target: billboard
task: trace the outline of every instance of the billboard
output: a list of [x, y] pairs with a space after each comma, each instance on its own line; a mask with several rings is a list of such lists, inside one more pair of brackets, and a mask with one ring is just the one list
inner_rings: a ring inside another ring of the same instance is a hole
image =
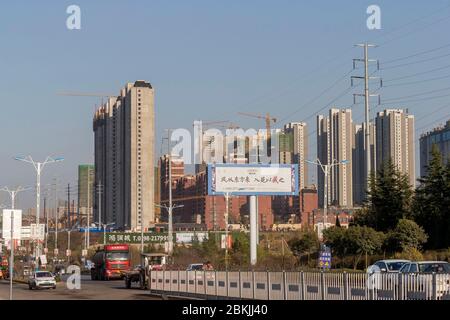
[[22, 211], [20, 210], [12, 210], [6, 209], [4, 210], [3, 211], [3, 223], [2, 234], [4, 239], [6, 240], [10, 240], [11, 238], [11, 216], [13, 216], [12, 226], [13, 232], [12, 237], [16, 240], [21, 240], [22, 230]]
[[182, 232], [178, 233], [177, 231], [176, 236], [176, 242], [178, 243], [182, 243], [189, 244], [193, 242], [196, 237], [197, 239], [200, 243], [208, 239], [208, 233], [206, 232]]
[[294, 164], [259, 165], [231, 164], [212, 164], [208, 166], [208, 194], [211, 195], [241, 195], [245, 196], [262, 195], [274, 195], [291, 196], [298, 195], [299, 191], [298, 180], [298, 165]]
[[[123, 233], [106, 233], [106, 244], [141, 244], [141, 233], [127, 233], [121, 232]], [[145, 244], [160, 244], [168, 241], [168, 234], [166, 233], [162, 234], [144, 233], [144, 240], [143, 238]]]

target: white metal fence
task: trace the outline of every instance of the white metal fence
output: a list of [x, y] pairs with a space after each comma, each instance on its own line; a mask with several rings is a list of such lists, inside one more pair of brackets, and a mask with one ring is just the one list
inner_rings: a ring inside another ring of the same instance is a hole
[[212, 271], [151, 271], [149, 279], [149, 289], [153, 293], [184, 297], [191, 297], [203, 299], [243, 299], [266, 300], [450, 300], [450, 274], [411, 274], [389, 273], [376, 273], [371, 275], [362, 273], [293, 272], [234, 272]]

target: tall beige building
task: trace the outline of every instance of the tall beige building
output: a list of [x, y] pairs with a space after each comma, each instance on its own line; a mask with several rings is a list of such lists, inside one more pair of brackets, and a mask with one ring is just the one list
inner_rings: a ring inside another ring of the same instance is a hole
[[[352, 115], [351, 109], [336, 109], [334, 108], [329, 111], [329, 118], [322, 115], [317, 116], [317, 154], [319, 159], [322, 164], [331, 164], [335, 162], [350, 161], [350, 163], [332, 167], [328, 179], [328, 187], [327, 189], [328, 205], [334, 205], [346, 208], [353, 207], [353, 179], [352, 156], [352, 150], [354, 142]], [[319, 196], [319, 205], [324, 206], [324, 199], [325, 175], [319, 166], [317, 169], [318, 176]]]
[[414, 116], [409, 114], [401, 109], [389, 109], [378, 113], [376, 119], [376, 159], [377, 169], [380, 169], [384, 162], [390, 159], [399, 171], [408, 175], [411, 186], [415, 186], [415, 141]]
[[101, 107], [97, 111], [94, 117], [95, 154], [95, 180], [98, 192], [100, 187], [101, 193], [96, 192], [94, 214], [95, 222], [109, 223], [114, 222], [117, 229], [139, 231], [142, 225], [146, 230], [155, 221], [154, 206], [154, 146], [155, 142], [154, 99], [154, 91], [150, 83], [143, 81], [137, 81], [133, 83], [128, 83], [117, 98], [111, 98]]
[[292, 163], [298, 164], [299, 168], [299, 190], [305, 189], [308, 184], [308, 167], [306, 162], [304, 161], [308, 159], [308, 128], [306, 123], [302, 122], [292, 122], [294, 123], [289, 123], [284, 126], [284, 133], [289, 135], [290, 134], [292, 138], [292, 147], [290, 159]]
[[[366, 193], [368, 184], [366, 179], [367, 165], [366, 161], [365, 132], [365, 123], [361, 124], [354, 124], [353, 129], [354, 138], [352, 159], [353, 177], [353, 200], [355, 205], [362, 205], [366, 199], [367, 193]], [[370, 131], [369, 129], [370, 138], [371, 171], [376, 170], [376, 144], [375, 142], [376, 132], [374, 123], [370, 123]]]

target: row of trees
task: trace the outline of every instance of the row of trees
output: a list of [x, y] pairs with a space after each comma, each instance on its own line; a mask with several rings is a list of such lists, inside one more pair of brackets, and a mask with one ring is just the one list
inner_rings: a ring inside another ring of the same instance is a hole
[[419, 186], [414, 190], [409, 184], [407, 176], [398, 171], [391, 162], [387, 162], [376, 174], [371, 176], [367, 201], [364, 208], [355, 215], [355, 224], [372, 228], [377, 231], [388, 233], [395, 229], [402, 219], [408, 219], [413, 221], [423, 228], [428, 237], [428, 242], [424, 245], [428, 249], [438, 249], [450, 247], [450, 161], [447, 165], [443, 164], [442, 157], [437, 147], [433, 146], [431, 159], [426, 176], [419, 179]]

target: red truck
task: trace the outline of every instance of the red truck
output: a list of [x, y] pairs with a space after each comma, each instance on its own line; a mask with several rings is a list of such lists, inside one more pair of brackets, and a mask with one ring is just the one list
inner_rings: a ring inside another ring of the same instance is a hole
[[125, 271], [129, 270], [131, 265], [129, 250], [129, 246], [125, 244], [121, 245], [106, 245], [98, 249], [95, 254], [92, 260], [94, 265], [91, 269], [91, 280], [100, 280], [123, 279]]

